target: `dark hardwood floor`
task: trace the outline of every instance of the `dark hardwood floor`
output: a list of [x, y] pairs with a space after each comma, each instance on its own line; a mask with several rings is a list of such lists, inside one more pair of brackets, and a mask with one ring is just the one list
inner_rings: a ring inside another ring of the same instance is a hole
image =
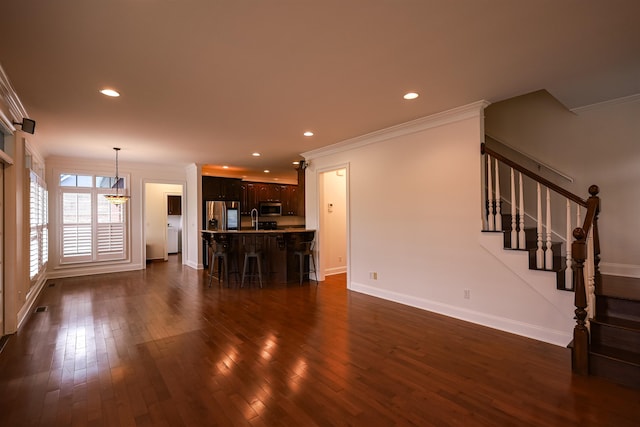
[[37, 305], [47, 307], [47, 311], [34, 313], [17, 335], [11, 337], [0, 355], [0, 426], [418, 426], [640, 426], [640, 392], [592, 377], [572, 376], [569, 350], [345, 290], [344, 276], [334, 276], [319, 285], [250, 287], [243, 289], [206, 286], [206, 273], [181, 266], [173, 256], [169, 263], [153, 263], [144, 271], [55, 280], [53, 287], [46, 287]]

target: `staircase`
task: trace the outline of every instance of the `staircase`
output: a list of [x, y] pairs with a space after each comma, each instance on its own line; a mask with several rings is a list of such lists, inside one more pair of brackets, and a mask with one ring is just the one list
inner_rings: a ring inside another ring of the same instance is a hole
[[[622, 385], [640, 389], [640, 278], [601, 275], [599, 271], [600, 253], [598, 229], [598, 218], [600, 202], [597, 186], [591, 186], [588, 191], [592, 196], [585, 200], [567, 191], [519, 165], [483, 144], [480, 151], [487, 156], [487, 166], [485, 172], [485, 231], [503, 234], [503, 250], [528, 252], [528, 269], [547, 271], [554, 274], [557, 290], [574, 292], [576, 324], [573, 333], [573, 340], [569, 346], [572, 352], [572, 369], [575, 374], [599, 376]], [[552, 240], [551, 220], [550, 191], [566, 198], [566, 237], [562, 236], [562, 242]], [[523, 175], [537, 186], [537, 213], [530, 215], [523, 205]], [[510, 182], [501, 189], [500, 176], [506, 182], [504, 167], [510, 170]], [[503, 204], [511, 206], [511, 213], [506, 213], [501, 210]], [[546, 210], [543, 200], [546, 189]], [[574, 224], [573, 212], [577, 216]]]
[[527, 252], [529, 261], [528, 268], [532, 270], [537, 270], [553, 272], [555, 276], [557, 290], [572, 291], [571, 283], [566, 283], [566, 257], [562, 255], [562, 242], [553, 241], [551, 246], [551, 250], [553, 254], [553, 262], [551, 268], [538, 268], [536, 259], [537, 243], [537, 229], [530, 227], [525, 227], [525, 247], [521, 249], [512, 249], [511, 234], [511, 214], [502, 214], [502, 228], [505, 250], [521, 250]]
[[617, 276], [611, 276], [603, 275], [600, 289], [596, 289], [596, 315], [590, 322], [591, 332], [591, 340], [589, 352], [589, 374], [603, 377], [620, 384], [635, 388], [640, 388], [640, 279]]

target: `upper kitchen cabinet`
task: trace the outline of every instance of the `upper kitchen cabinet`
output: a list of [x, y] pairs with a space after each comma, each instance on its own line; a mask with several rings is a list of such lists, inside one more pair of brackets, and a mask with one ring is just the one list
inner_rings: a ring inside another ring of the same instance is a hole
[[258, 202], [263, 201], [280, 201], [281, 196], [280, 191], [281, 185], [277, 184], [265, 183], [256, 183], [258, 195]]
[[203, 176], [202, 179], [202, 194], [203, 200], [214, 200], [237, 201], [241, 200], [241, 185], [242, 181], [240, 179]]
[[181, 215], [181, 196], [172, 195], [168, 195], [167, 198], [167, 202], [168, 206], [167, 211], [168, 215]]
[[298, 197], [299, 189], [297, 185], [282, 185], [280, 189], [280, 193], [282, 205], [282, 211], [283, 215], [296, 216], [298, 215], [298, 207], [299, 209]]

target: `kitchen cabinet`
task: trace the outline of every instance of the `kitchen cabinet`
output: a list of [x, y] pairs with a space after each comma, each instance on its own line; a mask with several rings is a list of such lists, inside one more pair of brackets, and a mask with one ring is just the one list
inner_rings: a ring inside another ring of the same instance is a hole
[[241, 206], [241, 215], [249, 215], [252, 209], [257, 209], [259, 200], [258, 199], [257, 184], [255, 183], [244, 182], [240, 184], [241, 194], [240, 200]]
[[290, 216], [301, 215], [300, 206], [300, 194], [299, 187], [296, 185], [250, 182], [243, 182], [240, 184], [241, 194], [240, 198], [241, 206], [241, 215], [249, 215], [252, 209], [258, 209], [259, 202], [264, 201], [277, 201], [282, 203], [282, 216], [286, 215]]
[[280, 184], [262, 183], [257, 183], [258, 202], [263, 201], [280, 201]]
[[167, 198], [167, 211], [168, 215], [181, 215], [181, 196], [169, 195]]
[[239, 201], [241, 197], [240, 187], [242, 182], [240, 179], [204, 176], [202, 178], [202, 192], [203, 200]]
[[298, 185], [282, 185], [280, 192], [282, 205], [283, 215], [295, 216], [298, 215]]

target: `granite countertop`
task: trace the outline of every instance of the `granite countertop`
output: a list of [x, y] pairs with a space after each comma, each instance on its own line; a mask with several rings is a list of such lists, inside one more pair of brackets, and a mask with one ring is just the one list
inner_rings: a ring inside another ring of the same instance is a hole
[[231, 230], [200, 230], [204, 233], [217, 234], [271, 234], [294, 233], [298, 233], [313, 232], [317, 231], [314, 229], [298, 228], [292, 227], [292, 228], [279, 229], [273, 230], [257, 230], [253, 229]]

